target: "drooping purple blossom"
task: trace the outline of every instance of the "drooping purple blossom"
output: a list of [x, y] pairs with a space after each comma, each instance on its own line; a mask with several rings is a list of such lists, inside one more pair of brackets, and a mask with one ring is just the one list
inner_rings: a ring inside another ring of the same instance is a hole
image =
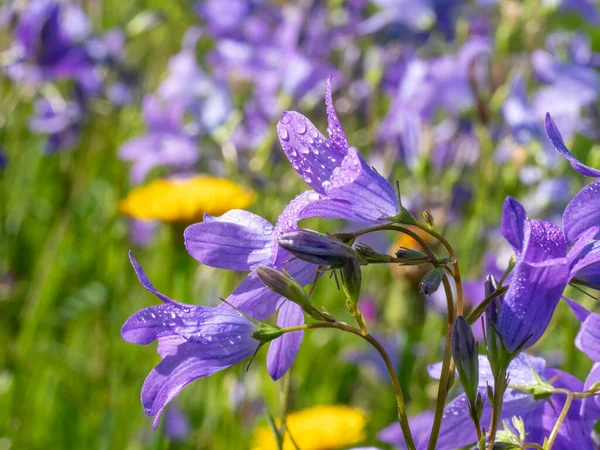
[[[504, 396], [501, 419], [509, 421], [511, 417], [518, 416], [523, 419], [527, 436], [527, 442], [542, 444], [552, 431], [564, 404], [567, 395], [561, 394], [552, 394], [549, 399], [536, 400], [527, 390], [539, 383], [536, 374], [545, 382], [552, 380], [553, 386], [576, 392], [582, 392], [585, 385], [570, 374], [546, 367], [546, 362], [541, 358], [521, 353], [517, 358], [513, 360], [508, 368], [510, 384]], [[450, 402], [445, 409], [436, 449], [441, 450], [451, 450], [477, 443], [476, 431], [470, 420], [467, 396], [463, 393]], [[591, 435], [594, 423], [600, 416], [591, 410], [581, 413], [582, 400], [576, 399], [573, 403], [560, 429], [553, 447], [559, 450], [583, 449], [593, 450]], [[414, 435], [418, 450], [426, 449], [432, 424], [433, 413], [425, 412], [411, 419], [411, 424], [415, 423]], [[393, 424], [379, 433], [379, 439], [394, 446], [398, 449], [406, 449], [399, 424]], [[487, 386], [493, 384], [493, 377], [489, 363], [484, 356], [479, 356], [480, 367], [478, 392], [486, 399]], [[492, 407], [485, 400], [481, 420], [482, 425], [489, 423]], [[441, 372], [441, 363], [429, 366], [429, 374], [438, 380]]]
[[195, 379], [207, 376], [236, 364], [251, 356], [258, 347], [259, 341], [252, 337], [258, 326], [235, 310], [215, 307], [188, 305], [177, 302], [158, 292], [130, 252], [130, 260], [143, 287], [160, 299], [164, 303], [140, 310], [129, 318], [122, 327], [121, 334], [126, 341], [137, 344], [146, 345], [158, 339], [158, 352], [162, 358], [160, 363], [150, 372], [143, 385], [141, 398], [145, 413], [154, 418], [154, 428], [157, 427], [162, 412], [167, 404], [187, 385]]
[[197, 162], [199, 158], [199, 151], [193, 139], [184, 132], [183, 127], [184, 104], [177, 102], [173, 102], [169, 104], [162, 104], [158, 98], [148, 94], [144, 99], [142, 107], [148, 133], [142, 136], [127, 141], [119, 150], [119, 156], [124, 160], [134, 162], [131, 172], [131, 178], [133, 182], [140, 183], [153, 168], [161, 166], [166, 166], [178, 169], [187, 169]]

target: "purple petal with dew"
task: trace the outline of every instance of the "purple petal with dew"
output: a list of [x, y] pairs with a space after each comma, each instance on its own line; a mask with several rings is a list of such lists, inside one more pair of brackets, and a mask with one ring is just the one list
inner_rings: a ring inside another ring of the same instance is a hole
[[510, 197], [507, 197], [504, 203], [501, 226], [502, 234], [511, 245], [516, 252], [520, 252], [523, 248], [524, 242], [524, 232], [525, 224], [528, 219], [526, 211], [518, 201]]
[[142, 390], [142, 404], [147, 414], [154, 417], [154, 429], [158, 424], [161, 413], [167, 403], [173, 399], [186, 386], [195, 379], [211, 375], [216, 372], [235, 364], [252, 355], [255, 348], [248, 347], [247, 352], [237, 354], [233, 357], [218, 359], [203, 359], [202, 354], [202, 345], [186, 341], [177, 347], [177, 353], [165, 357], [150, 373], [144, 383]]
[[266, 220], [252, 213], [241, 210], [232, 210], [219, 217], [205, 216], [205, 221], [187, 227], [184, 233], [185, 246], [189, 254], [198, 261], [209, 266], [214, 267], [242, 271], [250, 270], [258, 265], [267, 264], [272, 260], [274, 227]]
[[[304, 331], [297, 331], [284, 334], [271, 342], [267, 356], [267, 368], [269, 373], [273, 380], [277, 380], [285, 374], [295, 359], [299, 350], [303, 337]], [[279, 311], [277, 325], [281, 327], [289, 327], [304, 324], [304, 312], [300, 306], [290, 301], [284, 301]]]
[[[600, 180], [597, 180], [586, 186], [578, 193], [574, 197], [565, 210], [563, 217], [563, 228], [568, 244], [572, 244], [585, 232], [593, 227], [600, 227]], [[600, 235], [596, 235], [597, 239]]]
[[157, 291], [155, 287], [154, 287], [141, 267], [137, 262], [130, 251], [129, 254], [129, 258], [132, 265], [140, 282], [145, 289], [153, 294], [158, 297], [161, 301], [182, 307], [189, 307], [186, 305], [184, 305], [171, 299], [163, 294]]
[[594, 177], [600, 177], [600, 170], [591, 168], [585, 165], [573, 156], [567, 148], [557, 127], [549, 113], [547, 113], [545, 120], [545, 127], [547, 135], [552, 144], [558, 153], [566, 159], [567, 159], [574, 169], [579, 173], [585, 176]]
[[[218, 355], [238, 351], [240, 345], [250, 338], [256, 327], [252, 322], [235, 311], [213, 307], [197, 306], [186, 306], [169, 303], [145, 308], [131, 316], [125, 323], [122, 329], [122, 337], [129, 342], [140, 344], [148, 344], [164, 333], [175, 333], [191, 341], [203, 345], [207, 354], [212, 354], [216, 351]], [[218, 341], [226, 341], [226, 346]]]
[[364, 223], [375, 223], [399, 214], [399, 203], [393, 188], [387, 180], [366, 164], [359, 152], [354, 148], [350, 148], [342, 163], [333, 173], [330, 181], [324, 183], [326, 198], [314, 201], [303, 210], [303, 217], [315, 217], [338, 218]]
[[345, 153], [330, 143], [316, 128], [309, 119], [299, 113], [293, 112], [284, 112], [277, 126], [277, 130], [280, 142], [285, 153], [293, 167], [303, 179], [307, 183], [316, 191], [321, 194], [325, 192], [323, 184], [329, 181], [332, 172], [343, 160]]
[[326, 94], [325, 98], [326, 102], [326, 108], [328, 119], [328, 126], [327, 131], [331, 145], [335, 148], [340, 155], [345, 155], [349, 147], [348, 141], [339, 121], [333, 105], [331, 86], [331, 76], [327, 81]]
[[[304, 218], [313, 217], [306, 214], [305, 209], [311, 204], [317, 201], [321, 198], [319, 194], [314, 191], [309, 190], [297, 195], [284, 209], [279, 217], [275, 226], [275, 233], [273, 237], [274, 242], [280, 235], [288, 232], [298, 230], [298, 221]], [[275, 262], [278, 258], [279, 250], [273, 254], [273, 261]]]
[[527, 340], [525, 349], [534, 344], [542, 335], [548, 326], [554, 310], [569, 280], [569, 265], [566, 257], [566, 244], [560, 228], [548, 222], [533, 220], [524, 224], [524, 247], [513, 271], [513, 276], [499, 313], [497, 328], [508, 350], [513, 352]]

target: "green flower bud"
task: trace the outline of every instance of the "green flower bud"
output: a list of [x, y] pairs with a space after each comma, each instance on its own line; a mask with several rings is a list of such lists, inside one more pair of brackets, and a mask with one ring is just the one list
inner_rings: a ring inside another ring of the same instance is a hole
[[424, 276], [419, 285], [420, 292], [426, 295], [430, 295], [437, 291], [442, 281], [445, 271], [443, 267], [437, 267]]
[[477, 391], [479, 379], [479, 369], [477, 345], [471, 327], [466, 319], [462, 316], [457, 316], [453, 325], [451, 337], [451, 350], [459, 376], [461, 382], [468, 398], [474, 404], [477, 397]]

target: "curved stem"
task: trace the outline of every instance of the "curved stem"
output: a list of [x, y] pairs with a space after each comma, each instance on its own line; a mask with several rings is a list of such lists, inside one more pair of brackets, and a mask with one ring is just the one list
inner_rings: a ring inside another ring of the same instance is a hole
[[416, 448], [409, 425], [402, 391], [397, 374], [389, 356], [383, 347], [374, 337], [369, 334], [364, 334], [358, 329], [341, 322], [318, 322], [307, 324], [284, 328], [283, 332], [289, 332], [301, 330], [323, 328], [335, 328], [357, 335], [371, 344], [378, 352], [384, 361], [391, 380], [396, 399], [398, 419], [408, 450], [416, 450]]
[[440, 429], [446, 400], [450, 381], [450, 377], [454, 375], [454, 364], [452, 360], [451, 349], [451, 335], [454, 318], [453, 297], [451, 287], [447, 276], [444, 276], [442, 280], [447, 298], [448, 318], [444, 354], [444, 358], [442, 363], [441, 374], [438, 389], [434, 419], [432, 429], [428, 446], [428, 450], [435, 450]]
[[487, 297], [471, 312], [467, 318], [467, 321], [472, 325], [484, 312], [490, 302], [494, 299], [504, 294], [507, 290], [509, 286], [502, 286], [495, 291]]
[[457, 256], [453, 248], [447, 240], [442, 235], [425, 225], [417, 222], [415, 226], [431, 235], [439, 241], [446, 249], [451, 257], [454, 258], [454, 278], [457, 290], [456, 309], [457, 315], [463, 315], [464, 304], [462, 283]]
[[574, 395], [573, 393], [569, 393], [566, 398], [564, 406], [558, 418], [556, 423], [553, 428], [548, 440], [547, 446], [547, 450], [551, 450], [552, 446], [553, 446], [556, 439], [561, 426], [570, 408]]

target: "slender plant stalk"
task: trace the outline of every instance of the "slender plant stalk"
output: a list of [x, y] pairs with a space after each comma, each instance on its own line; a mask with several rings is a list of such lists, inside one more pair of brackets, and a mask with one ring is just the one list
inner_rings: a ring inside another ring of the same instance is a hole
[[444, 287], [447, 299], [448, 316], [446, 337], [444, 353], [436, 403], [435, 413], [430, 438], [428, 445], [428, 450], [435, 450], [440, 429], [447, 396], [450, 378], [454, 373], [454, 364], [452, 360], [451, 349], [451, 334], [454, 321], [454, 316], [453, 297], [451, 287], [447, 276], [444, 276], [442, 280]]
[[416, 448], [409, 425], [402, 391], [397, 374], [389, 356], [383, 347], [374, 337], [369, 334], [363, 334], [361, 330], [353, 327], [341, 322], [318, 322], [283, 328], [284, 332], [290, 332], [309, 329], [326, 328], [334, 328], [357, 335], [371, 344], [378, 352], [383, 359], [390, 377], [396, 400], [398, 419], [406, 444], [408, 450], [416, 450]]
[[563, 422], [569, 410], [574, 397], [574, 393], [570, 392], [567, 396], [564, 406], [556, 422], [548, 439], [548, 442], [546, 448], [547, 450], [551, 450], [557, 437], [558, 433]]
[[495, 379], [494, 390], [493, 406], [488, 438], [488, 443], [487, 450], [493, 450], [495, 439], [498, 429], [503, 402], [503, 398], [505, 389], [505, 384], [506, 368], [503, 368]]
[[454, 266], [453, 276], [456, 286], [457, 291], [456, 308], [457, 317], [463, 315], [464, 304], [462, 283], [458, 261], [458, 258], [453, 248], [447, 240], [442, 235], [425, 225], [418, 222], [414, 225], [426, 232], [439, 241], [445, 247], [449, 255], [454, 259], [453, 268]]
[[471, 312], [467, 318], [468, 324], [473, 324], [485, 311], [490, 302], [494, 299], [504, 294], [507, 290], [509, 286], [504, 286], [499, 288], [487, 297]]

